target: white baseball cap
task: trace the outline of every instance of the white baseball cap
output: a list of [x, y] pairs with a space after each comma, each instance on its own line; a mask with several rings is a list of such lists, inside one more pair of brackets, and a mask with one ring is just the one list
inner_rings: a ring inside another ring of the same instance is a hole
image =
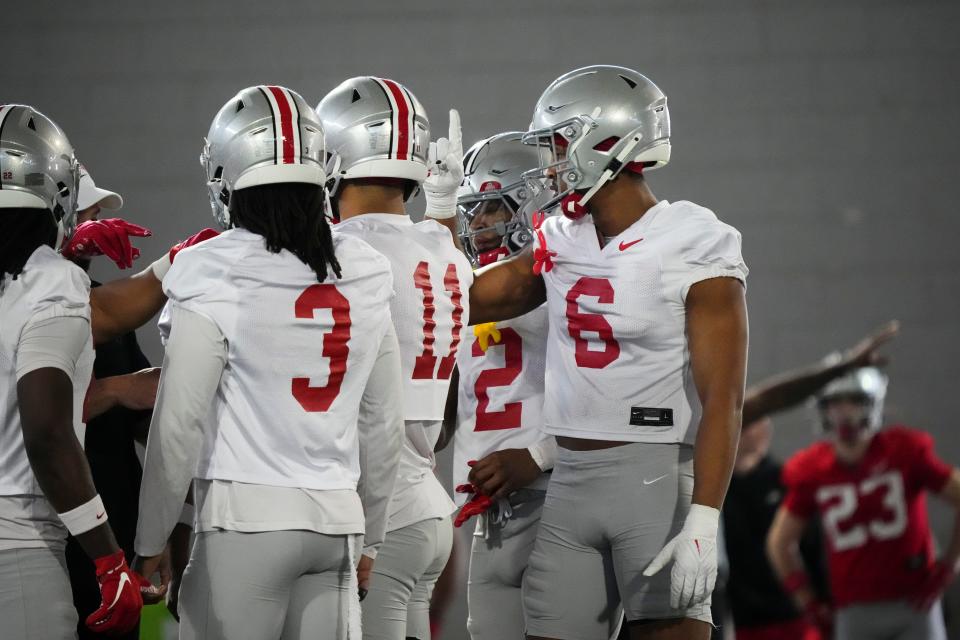
[[97, 187], [85, 167], [81, 164], [77, 205], [78, 211], [82, 211], [98, 203], [101, 208], [111, 210], [121, 209], [123, 202], [122, 197], [117, 193]]

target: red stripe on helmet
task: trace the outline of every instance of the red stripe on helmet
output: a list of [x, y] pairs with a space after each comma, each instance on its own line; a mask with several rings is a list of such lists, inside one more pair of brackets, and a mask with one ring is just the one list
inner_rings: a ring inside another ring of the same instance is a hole
[[291, 106], [288, 97], [281, 87], [273, 86], [268, 86], [267, 88], [273, 96], [278, 106], [278, 114], [280, 118], [280, 126], [282, 137], [282, 164], [294, 164], [295, 150], [293, 130], [293, 118]]
[[395, 137], [396, 152], [395, 157], [399, 160], [407, 160], [409, 157], [409, 148], [411, 137], [411, 129], [409, 121], [411, 112], [411, 107], [403, 91], [397, 83], [388, 79], [382, 79], [382, 81], [387, 87], [397, 106], [397, 112], [396, 116], [397, 124], [397, 131]]

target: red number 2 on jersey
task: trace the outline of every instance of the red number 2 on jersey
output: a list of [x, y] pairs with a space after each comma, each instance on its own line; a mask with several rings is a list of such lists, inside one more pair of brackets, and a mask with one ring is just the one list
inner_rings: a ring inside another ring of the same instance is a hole
[[456, 353], [460, 340], [463, 308], [461, 302], [462, 295], [455, 265], [448, 263], [443, 281], [445, 290], [449, 293], [454, 308], [452, 314], [452, 337], [449, 353], [441, 359], [439, 367], [437, 369], [437, 357], [434, 353], [434, 349], [436, 321], [434, 319], [435, 310], [433, 289], [427, 261], [420, 261], [414, 273], [414, 285], [423, 292], [423, 329], [424, 337], [422, 354], [417, 356], [411, 379], [436, 379], [445, 380], [450, 378], [454, 366]]
[[[601, 305], [614, 303], [614, 290], [609, 280], [600, 278], [582, 277], [571, 288], [566, 296], [567, 306], [566, 311], [569, 335], [575, 340], [575, 357], [577, 365], [582, 368], [602, 369], [616, 360], [620, 354], [620, 345], [614, 337], [612, 327], [602, 314], [581, 313], [577, 299], [582, 296], [595, 297]], [[582, 336], [583, 331], [597, 333], [604, 346], [602, 351], [589, 350], [589, 341]]]
[[[522, 340], [519, 334], [511, 328], [500, 328], [501, 342], [488, 346], [488, 352], [496, 347], [502, 346], [504, 350], [504, 367], [484, 370], [479, 375], [474, 386], [475, 395], [478, 401], [476, 415], [475, 431], [498, 430], [520, 428], [522, 417], [522, 402], [505, 403], [503, 410], [488, 412], [489, 400], [488, 388], [507, 386], [513, 383], [522, 371]], [[472, 345], [472, 357], [482, 357], [484, 353], [478, 339]]]
[[323, 335], [323, 344], [322, 355], [329, 359], [329, 372], [327, 384], [317, 387], [310, 386], [310, 378], [292, 378], [292, 394], [306, 412], [326, 412], [339, 394], [346, 370], [351, 332], [350, 303], [332, 284], [315, 284], [303, 291], [295, 302], [295, 314], [297, 318], [313, 318], [317, 309], [331, 309], [334, 323], [332, 330]]

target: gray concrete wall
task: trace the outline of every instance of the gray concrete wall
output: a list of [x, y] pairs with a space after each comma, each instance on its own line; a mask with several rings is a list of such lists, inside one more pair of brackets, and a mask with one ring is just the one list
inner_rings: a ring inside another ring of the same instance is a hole
[[[182, 2], [136, 3], [113, 0], [92, 3], [21, 3], [3, 24], [2, 100], [33, 103], [61, 123], [99, 184], [123, 192], [128, 217], [155, 230], [154, 237], [141, 243], [146, 259], [211, 221], [197, 157], [209, 122], [219, 106], [239, 88], [258, 83], [288, 84], [314, 102], [346, 76], [379, 74], [407, 83], [427, 107], [437, 131], [445, 132], [447, 107], [460, 108], [467, 142], [497, 131], [526, 127], [536, 98], [553, 77], [576, 66], [599, 62], [625, 64], [650, 75], [669, 94], [674, 130], [674, 162], [649, 178], [660, 198], [692, 200], [710, 207], [743, 232], [745, 254], [750, 267], [751, 381], [816, 359], [891, 317], [903, 320], [903, 334], [892, 349], [890, 414], [932, 432], [945, 459], [960, 463], [960, 431], [957, 426], [960, 368], [958, 333], [960, 157], [959, 4], [946, 1], [836, 0], [691, 2], [530, 0], [463, 3], [434, 0], [419, 2]], [[777, 448], [784, 455], [811, 440], [808, 415], [798, 410], [778, 418]], [[140, 334], [147, 351], [159, 363], [161, 349], [150, 326]], [[945, 539], [949, 523], [942, 510], [934, 510], [938, 536]], [[96, 275], [112, 277], [112, 266], [100, 264]]]

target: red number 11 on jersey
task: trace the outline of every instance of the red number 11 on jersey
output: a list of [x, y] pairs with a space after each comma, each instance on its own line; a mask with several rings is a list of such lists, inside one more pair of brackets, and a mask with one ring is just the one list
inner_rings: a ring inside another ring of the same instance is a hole
[[423, 353], [417, 356], [412, 374], [412, 379], [434, 379], [445, 380], [451, 377], [461, 333], [463, 308], [461, 303], [462, 295], [455, 264], [447, 264], [443, 282], [445, 290], [449, 293], [453, 305], [452, 318], [452, 333], [449, 353], [440, 360], [439, 369], [437, 365], [437, 357], [434, 352], [436, 322], [434, 318], [436, 308], [434, 303], [435, 299], [427, 261], [420, 261], [414, 273], [414, 286], [422, 291], [423, 299]]

